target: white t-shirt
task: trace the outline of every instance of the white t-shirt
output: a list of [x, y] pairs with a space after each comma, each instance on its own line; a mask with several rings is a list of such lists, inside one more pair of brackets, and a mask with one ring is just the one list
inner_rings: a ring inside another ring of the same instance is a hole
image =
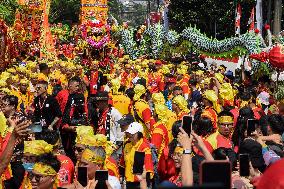
[[113, 189], [121, 189], [121, 185], [119, 179], [117, 177], [113, 176], [110, 176], [109, 174], [108, 181], [109, 183], [112, 188]]
[[110, 114], [111, 112], [110, 119], [111, 119], [110, 122], [110, 141], [114, 142], [115, 143], [117, 141], [124, 141], [124, 134], [121, 130], [120, 125], [117, 123], [122, 117], [121, 113], [116, 109], [113, 106], [111, 110]]

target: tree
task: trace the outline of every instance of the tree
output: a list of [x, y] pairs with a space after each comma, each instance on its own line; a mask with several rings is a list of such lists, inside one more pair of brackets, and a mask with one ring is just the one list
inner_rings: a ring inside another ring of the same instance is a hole
[[79, 18], [81, 2], [80, 0], [52, 0], [51, 2], [51, 6], [50, 10], [49, 19], [50, 23], [55, 23], [60, 22], [64, 23], [65, 22], [77, 23], [79, 22]]
[[282, 0], [275, 0], [274, 3], [274, 17], [273, 28], [273, 32], [276, 36], [281, 30], [281, 26], [282, 12], [283, 7], [282, 6]]
[[[215, 28], [216, 30], [216, 37], [220, 39], [227, 37], [233, 36], [235, 32], [234, 28], [235, 20], [235, 9], [236, 5], [235, 1], [231, 0], [223, 1], [225, 0], [206, 0], [208, 1], [200, 0], [176, 0], [171, 2], [169, 9], [169, 15], [170, 27], [180, 32], [185, 28], [191, 25], [196, 25], [201, 31], [206, 33], [209, 36], [215, 37]], [[247, 30], [247, 23], [250, 15], [251, 7], [255, 6], [255, 2], [251, 0], [241, 0], [242, 10], [241, 30], [244, 34]]]
[[18, 7], [17, 0], [2, 0], [0, 3], [0, 16], [7, 24], [12, 25], [14, 22], [15, 14]]

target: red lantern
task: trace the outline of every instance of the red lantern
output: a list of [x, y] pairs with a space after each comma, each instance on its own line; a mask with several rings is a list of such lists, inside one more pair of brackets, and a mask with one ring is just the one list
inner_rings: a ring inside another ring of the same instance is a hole
[[270, 64], [274, 67], [283, 69], [284, 67], [284, 47], [281, 45], [279, 44], [277, 45], [270, 50], [269, 55], [269, 60]]

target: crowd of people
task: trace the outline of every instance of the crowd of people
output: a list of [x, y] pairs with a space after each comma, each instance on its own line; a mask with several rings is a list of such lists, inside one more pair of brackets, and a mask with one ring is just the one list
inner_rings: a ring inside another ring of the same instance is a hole
[[[90, 189], [107, 187], [108, 189], [157, 188], [161, 186], [178, 187], [199, 185], [200, 175], [199, 167], [202, 161], [228, 160], [232, 166], [232, 173], [226, 177], [232, 178], [232, 188], [258, 188], [263, 189], [284, 188], [283, 180], [284, 150], [282, 135], [284, 131], [284, 102], [276, 101], [273, 95], [276, 85], [268, 78], [262, 78], [256, 81], [242, 68], [240, 77], [222, 65], [218, 67], [214, 64], [208, 66], [203, 64], [193, 65], [189, 60], [173, 64], [169, 62], [144, 58], [131, 60], [126, 55], [111, 66], [107, 75], [98, 61], [92, 61], [87, 70], [79, 64], [69, 61], [60, 60], [47, 62], [39, 62], [23, 61], [0, 74], [0, 96], [1, 100], [0, 129], [0, 189], [23, 189], [86, 188]], [[240, 176], [238, 158], [239, 154], [250, 154], [250, 176]], [[139, 173], [135, 172], [136, 152], [144, 152], [143, 172]], [[102, 184], [95, 174], [101, 170], [108, 170], [108, 179]], [[183, 120], [184, 116], [190, 116], [193, 122], [188, 126], [191, 133], [185, 132]], [[256, 120], [257, 126], [253, 133], [248, 132], [248, 120]], [[87, 168], [87, 183], [82, 183], [81, 178], [83, 174], [79, 171], [82, 166]]]

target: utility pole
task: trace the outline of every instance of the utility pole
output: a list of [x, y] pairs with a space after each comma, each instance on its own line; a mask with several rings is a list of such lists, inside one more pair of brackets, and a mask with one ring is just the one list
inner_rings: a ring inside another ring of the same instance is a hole
[[281, 31], [281, 26], [282, 10], [282, 0], [275, 0], [274, 3], [274, 13], [273, 28], [273, 34], [276, 35]]

